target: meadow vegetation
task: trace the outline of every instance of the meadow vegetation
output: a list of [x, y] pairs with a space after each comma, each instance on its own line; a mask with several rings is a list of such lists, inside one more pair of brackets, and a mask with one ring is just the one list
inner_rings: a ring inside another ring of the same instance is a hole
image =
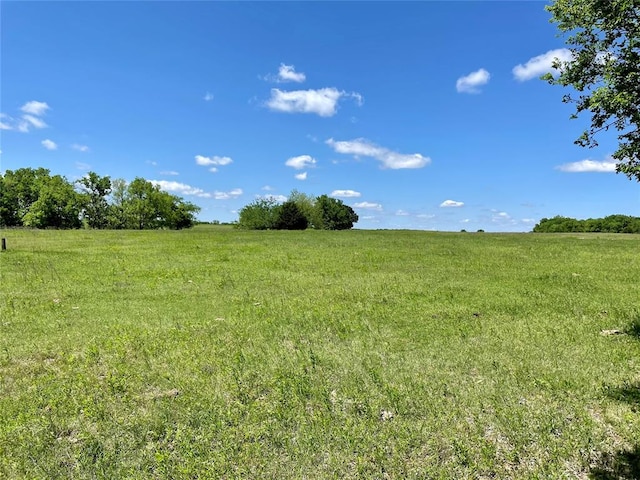
[[639, 478], [640, 468], [640, 236], [595, 234], [474, 234], [403, 231], [254, 231], [200, 225], [191, 230], [131, 231], [95, 230], [1, 230], [9, 248], [0, 257], [0, 479], [111, 478]]

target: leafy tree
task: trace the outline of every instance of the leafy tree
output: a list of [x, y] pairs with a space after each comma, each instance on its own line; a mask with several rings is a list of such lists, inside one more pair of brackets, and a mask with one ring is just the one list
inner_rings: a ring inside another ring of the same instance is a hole
[[123, 179], [114, 179], [111, 184], [111, 193], [110, 197], [111, 201], [108, 208], [107, 215], [107, 222], [108, 228], [117, 229], [122, 229], [127, 228], [127, 215], [125, 211], [125, 206], [127, 198], [127, 182]]
[[278, 207], [278, 215], [275, 224], [275, 229], [298, 230], [303, 230], [307, 228], [309, 222], [307, 218], [295, 202], [288, 200]]
[[352, 228], [354, 223], [358, 222], [358, 215], [354, 212], [352, 208], [344, 204], [341, 200], [330, 197], [326, 195], [321, 195], [316, 199], [315, 208], [321, 223], [317, 228], [329, 230], [340, 230]]
[[550, 219], [546, 218], [541, 219], [539, 223], [535, 225], [533, 231], [537, 233], [558, 233], [581, 232], [627, 233], [640, 233], [640, 218], [624, 215], [611, 215], [604, 218], [581, 220], [561, 216], [557, 216]]
[[245, 206], [240, 210], [239, 215], [238, 227], [247, 229], [262, 230], [271, 229], [275, 227], [278, 215], [278, 204], [273, 198], [261, 198]]
[[82, 203], [80, 196], [74, 189], [72, 185], [63, 176], [57, 175], [48, 179], [40, 186], [39, 193], [37, 200], [31, 204], [28, 211], [23, 218], [23, 225], [28, 227], [41, 228], [57, 228], [61, 229], [74, 228], [78, 228], [81, 226], [80, 215]]
[[7, 170], [2, 177], [2, 181], [0, 187], [0, 225], [5, 226], [22, 226], [24, 217], [29, 211], [32, 204], [38, 200], [42, 186], [47, 183], [50, 178], [50, 170], [42, 168], [35, 169], [31, 168], [21, 168], [15, 171]]
[[307, 219], [308, 226], [315, 228], [321, 228], [322, 222], [321, 216], [319, 216], [318, 211], [315, 207], [316, 198], [293, 189], [287, 200], [294, 202]]
[[109, 205], [107, 201], [107, 197], [111, 191], [111, 181], [109, 176], [101, 177], [94, 172], [90, 172], [85, 176], [76, 182], [82, 187], [82, 197], [84, 201], [84, 207], [83, 216], [89, 227], [101, 229], [106, 227], [108, 223], [108, 215]]
[[567, 62], [556, 61], [554, 66], [561, 73], [555, 79], [550, 73], [542, 77], [552, 84], [573, 87], [579, 94], [578, 98], [567, 94], [563, 98], [564, 103], [575, 103], [576, 109], [572, 119], [584, 112], [591, 112], [591, 126], [574, 143], [584, 147], [598, 146], [596, 134], [612, 127], [618, 131], [619, 146], [613, 156], [618, 162], [616, 169], [631, 179], [640, 180], [640, 5], [637, 0], [556, 0], [547, 8], [551, 13], [553, 22], [557, 23], [559, 30], [564, 33], [570, 32], [567, 42], [573, 55], [572, 60]]

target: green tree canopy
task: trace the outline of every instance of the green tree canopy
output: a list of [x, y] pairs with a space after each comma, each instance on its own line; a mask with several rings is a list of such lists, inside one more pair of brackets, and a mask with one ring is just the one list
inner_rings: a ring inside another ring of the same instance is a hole
[[561, 73], [556, 78], [550, 74], [543, 76], [549, 83], [574, 88], [578, 93], [578, 97], [568, 94], [563, 97], [564, 103], [575, 103], [576, 109], [572, 119], [584, 112], [591, 113], [591, 126], [574, 143], [587, 147], [598, 146], [596, 134], [611, 128], [617, 129], [619, 145], [613, 156], [618, 162], [616, 171], [640, 182], [640, 3], [636, 0], [554, 0], [548, 9], [561, 32], [570, 34], [567, 43], [573, 55], [572, 60], [567, 62], [556, 61], [554, 65]]

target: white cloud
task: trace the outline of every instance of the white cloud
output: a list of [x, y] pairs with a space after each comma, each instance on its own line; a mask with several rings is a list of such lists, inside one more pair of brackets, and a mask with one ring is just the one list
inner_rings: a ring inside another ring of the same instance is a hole
[[33, 126], [34, 128], [41, 129], [47, 127], [47, 124], [41, 119], [35, 116], [31, 115], [26, 115], [26, 114], [22, 116], [23, 120], [20, 125], [19, 130], [24, 131], [28, 131], [29, 126]]
[[283, 195], [272, 195], [268, 194], [270, 195], [256, 195], [256, 198], [267, 200], [269, 200], [280, 203], [286, 202], [289, 198]]
[[307, 178], [307, 172], [301, 172], [303, 173], [296, 174], [295, 177], [298, 180], [306, 180]]
[[215, 191], [213, 194], [213, 198], [217, 200], [225, 200], [239, 197], [243, 194], [243, 190], [239, 188], [237, 188], [227, 192]]
[[289, 65], [281, 64], [279, 68], [278, 77], [278, 81], [283, 82], [294, 82], [301, 83], [305, 81], [306, 77], [304, 73], [295, 71], [295, 67], [293, 65]]
[[273, 187], [272, 187], [268, 185], [264, 185], [266, 186], [262, 187], [262, 190], [266, 191], [270, 191], [274, 190]]
[[85, 153], [89, 151], [90, 150], [88, 146], [79, 144], [73, 144], [72, 143], [71, 148], [77, 151]]
[[210, 198], [212, 195], [208, 193], [201, 189], [182, 183], [173, 181], [159, 180], [151, 180], [150, 182], [155, 185], [159, 187], [163, 190], [171, 193], [175, 193], [181, 195], [189, 195], [196, 196], [202, 198]]
[[361, 202], [354, 204], [355, 209], [356, 208], [363, 209], [368, 209], [380, 211], [382, 210], [382, 205], [377, 203], [368, 202], [364, 201], [366, 202]]
[[338, 153], [354, 155], [355, 157], [366, 156], [374, 158], [381, 162], [384, 168], [396, 169], [413, 168], [422, 168], [430, 163], [431, 159], [418, 153], [412, 154], [402, 154], [377, 145], [365, 139], [361, 138], [349, 141], [335, 141], [332, 137], [325, 142], [330, 146]]
[[283, 91], [275, 88], [271, 90], [271, 98], [266, 102], [266, 106], [271, 110], [289, 113], [313, 113], [323, 117], [332, 117], [337, 111], [337, 105], [340, 99], [344, 97], [354, 97], [359, 106], [362, 102], [362, 97], [356, 93], [349, 93], [332, 88], [324, 88], [316, 90], [307, 90]]
[[163, 171], [159, 172], [161, 175], [174, 176], [178, 176], [179, 174], [179, 172], [175, 171]]
[[41, 117], [46, 114], [46, 111], [50, 108], [45, 102], [31, 101], [24, 104], [20, 109], [23, 112], [20, 119], [15, 119], [10, 116], [0, 112], [0, 118], [4, 119], [4, 121], [0, 121], [0, 130], [16, 130], [25, 133], [29, 132], [32, 127], [38, 129], [49, 127]]
[[302, 169], [312, 167], [316, 164], [316, 160], [309, 155], [299, 155], [301, 156], [292, 157], [288, 159], [285, 163], [285, 165], [299, 170]]
[[48, 109], [51, 109], [46, 102], [33, 101], [29, 101], [21, 107], [21, 111], [27, 114], [37, 116], [41, 116], [45, 114]]
[[362, 193], [352, 190], [334, 190], [330, 195], [331, 197], [342, 198], [353, 198], [360, 197]]
[[555, 167], [558, 170], [571, 173], [596, 172], [607, 173], [616, 171], [617, 161], [611, 157], [609, 157], [603, 161], [598, 161], [587, 159], [580, 161], [565, 164]]
[[397, 210], [395, 213], [396, 216], [407, 216], [411, 215], [409, 213], [405, 211], [400, 209], [401, 210]]
[[46, 139], [41, 142], [42, 146], [48, 150], [56, 150], [58, 147], [58, 145], [53, 141], [49, 139]]
[[446, 208], [453, 207], [460, 207], [464, 206], [464, 203], [462, 202], [451, 200], [446, 200], [440, 204], [440, 207]]
[[558, 74], [558, 71], [551, 66], [556, 58], [562, 62], [567, 62], [572, 60], [572, 55], [570, 50], [565, 48], [559, 49], [551, 50], [545, 53], [529, 59], [524, 65], [520, 64], [514, 67], [512, 71], [515, 78], [519, 81], [525, 81], [542, 76], [543, 74], [550, 73]]
[[456, 83], [456, 88], [459, 93], [480, 93], [479, 87], [488, 83], [490, 79], [490, 73], [483, 68], [480, 69], [458, 79]]
[[219, 156], [207, 157], [200, 155], [195, 155], [196, 164], [203, 166], [210, 166], [209, 171], [213, 173], [217, 172], [218, 170], [217, 166], [224, 166], [229, 164], [234, 161], [229, 157], [223, 156], [224, 157]]
[[433, 214], [418, 214], [417, 217], [423, 219], [430, 219], [435, 218], [435, 215]]
[[205, 96], [202, 98], [206, 101], [209, 102], [213, 100], [214, 99], [214, 95], [209, 92], [206, 92]]

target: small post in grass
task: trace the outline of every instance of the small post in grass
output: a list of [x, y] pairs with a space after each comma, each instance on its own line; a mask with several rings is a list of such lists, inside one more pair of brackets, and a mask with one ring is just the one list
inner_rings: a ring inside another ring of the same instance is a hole
[[1, 241], [1, 250], [4, 251], [6, 250], [6, 238], [2, 238]]

